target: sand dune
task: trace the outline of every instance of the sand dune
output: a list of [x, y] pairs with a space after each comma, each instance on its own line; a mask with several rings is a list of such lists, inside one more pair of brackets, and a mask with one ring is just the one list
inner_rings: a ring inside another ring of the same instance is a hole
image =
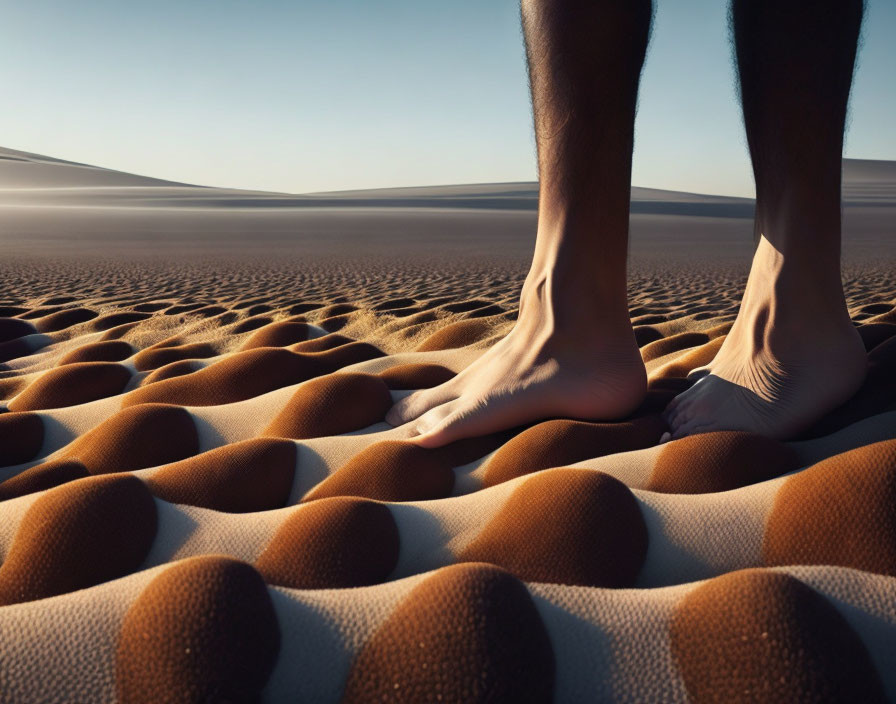
[[241, 561], [208, 555], [158, 567], [91, 589], [0, 609], [0, 630], [18, 635], [3, 657], [3, 679], [13, 697], [48, 701], [84, 698], [146, 702], [178, 700], [188, 691], [196, 700], [424, 701], [442, 696], [444, 701], [564, 701], [641, 699], [679, 701], [751, 693], [764, 700], [884, 701], [896, 695], [892, 641], [896, 637], [895, 578], [834, 567], [796, 567], [736, 572], [704, 582], [652, 590], [619, 590], [524, 583], [494, 565], [468, 563], [366, 589], [303, 591], [265, 585], [260, 573]]
[[532, 239], [536, 193], [533, 184], [492, 184], [303, 195], [258, 193], [172, 183], [0, 149], [0, 237], [5, 253], [0, 270], [0, 701], [86, 701], [582, 701], [833, 700], [876, 701], [896, 698], [896, 285], [892, 225], [896, 207], [896, 163], [847, 160], [844, 164], [846, 229], [844, 279], [851, 315], [867, 347], [870, 375], [857, 395], [788, 443], [730, 431], [659, 444], [664, 404], [688, 385], [687, 373], [711, 360], [734, 319], [750, 256], [750, 200], [634, 189], [630, 311], [651, 383], [647, 399], [631, 417], [612, 424], [557, 418], [428, 451], [407, 442], [409, 431], [383, 422], [390, 403], [416, 389], [435, 386], [465, 368], [511, 328]]

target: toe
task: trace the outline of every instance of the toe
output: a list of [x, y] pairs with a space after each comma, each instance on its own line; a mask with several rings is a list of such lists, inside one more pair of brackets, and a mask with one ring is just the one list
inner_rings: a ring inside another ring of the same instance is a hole
[[673, 398], [667, 405], [661, 414], [664, 419], [668, 421], [678, 406], [681, 402], [681, 393], [679, 395]]
[[455, 397], [448, 382], [432, 389], [418, 391], [396, 402], [388, 412], [385, 420], [392, 426], [399, 426], [418, 418], [432, 409], [451, 400]]
[[473, 401], [466, 399], [458, 399], [433, 409], [419, 419], [417, 425], [418, 436], [413, 440], [419, 445], [430, 448], [439, 447], [458, 440], [487, 434], [501, 428], [514, 425], [513, 421], [505, 417], [507, 409], [501, 399], [497, 398], [486, 401], [481, 399]]
[[688, 402], [680, 405], [671, 416], [668, 420], [670, 426], [673, 430], [689, 422], [694, 418], [695, 412], [694, 408], [695, 404]]
[[673, 432], [676, 427], [684, 422], [692, 415], [696, 399], [702, 394], [703, 389], [701, 385], [702, 381], [698, 380], [695, 384], [690, 387], [673, 398], [662, 413], [663, 419], [669, 424], [670, 428]]
[[673, 406], [667, 407], [663, 415], [664, 419], [673, 431], [679, 425], [686, 421], [692, 415], [692, 411], [693, 404], [686, 392], [673, 399], [678, 402]]

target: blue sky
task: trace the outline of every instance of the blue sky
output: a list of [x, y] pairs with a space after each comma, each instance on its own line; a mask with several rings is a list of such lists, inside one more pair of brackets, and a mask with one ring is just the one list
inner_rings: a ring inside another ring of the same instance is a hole
[[[297, 192], [412, 185], [528, 180], [535, 178], [534, 145], [516, 0], [455, 0], [447, 4], [407, 0], [85, 0], [0, 0], [0, 83], [5, 93], [0, 120], [0, 145], [160, 177], [203, 184]], [[752, 183], [734, 88], [724, 0], [658, 0], [656, 24], [642, 84], [633, 177], [634, 185], [750, 196]], [[864, 42], [853, 96], [847, 156], [896, 160], [896, 41], [896, 1], [870, 0]]]

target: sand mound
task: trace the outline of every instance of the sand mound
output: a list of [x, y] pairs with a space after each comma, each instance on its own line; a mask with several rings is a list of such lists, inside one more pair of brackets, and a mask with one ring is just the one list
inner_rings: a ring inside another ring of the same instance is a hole
[[[848, 306], [868, 352], [869, 376], [859, 392], [794, 442], [777, 442], [743, 432], [710, 433], [659, 445], [665, 404], [689, 385], [688, 373], [712, 361], [730, 328], [747, 269], [727, 262], [750, 252], [748, 218], [634, 214], [630, 310], [650, 379], [648, 397], [631, 417], [615, 422], [555, 417], [428, 451], [382, 421], [395, 398], [451, 380], [511, 327], [526, 267], [534, 210], [481, 210], [482, 192], [436, 194], [411, 218], [428, 237], [409, 236], [407, 208], [330, 209], [282, 199], [258, 217], [260, 195], [139, 182], [128, 189], [87, 190], [100, 206], [63, 208], [9, 208], [10, 232], [0, 271], [4, 283], [0, 309], [0, 680], [4, 701], [529, 701], [896, 700], [896, 449], [896, 289], [878, 241], [871, 260], [844, 269]], [[98, 257], [38, 252], [54, 227], [85, 234]], [[523, 184], [506, 184], [499, 199], [534, 203], [537, 193]], [[138, 203], [150, 239], [138, 234], [125, 203]], [[691, 244], [681, 264], [673, 263], [675, 243], [687, 231]], [[14, 152], [10, 156], [37, 169], [63, 167]], [[466, 205], [450, 218], [443, 204], [462, 196]], [[98, 171], [82, 165], [65, 165], [66, 174]], [[168, 260], [158, 256], [163, 239], [172, 249]], [[654, 210], [672, 196], [652, 194]], [[82, 203], [84, 189], [63, 196]]]
[[472, 319], [454, 323], [443, 328], [425, 340], [416, 350], [421, 352], [443, 350], [467, 346], [475, 343], [490, 335], [493, 331], [493, 327], [488, 321], [479, 319]]
[[395, 441], [383, 441], [365, 449], [308, 493], [303, 500], [307, 501], [336, 496], [358, 496], [385, 501], [411, 501], [444, 498], [451, 494], [456, 479], [450, 465], [438, 451], [428, 450], [407, 442]]
[[117, 694], [122, 701], [151, 703], [188, 699], [194, 701], [249, 701], [257, 699], [275, 663], [279, 647], [279, 631], [275, 612], [263, 580], [250, 566], [224, 558], [200, 558], [163, 573], [150, 584], [128, 611], [123, 621], [116, 659]]
[[197, 432], [193, 419], [185, 409], [176, 406], [159, 404], [145, 404], [122, 410], [74, 441], [62, 451], [61, 457], [80, 460], [92, 474], [100, 474], [145, 468], [164, 464], [194, 455], [199, 449]]
[[202, 359], [216, 356], [217, 352], [211, 345], [204, 343], [189, 344], [150, 348], [139, 352], [133, 359], [135, 367], [138, 371], [150, 371], [177, 361], [192, 359]]
[[297, 589], [344, 588], [370, 585], [385, 581], [397, 564], [399, 551], [399, 533], [388, 507], [375, 502], [356, 498], [335, 497], [314, 502], [296, 512], [283, 523], [255, 564], [267, 583]]
[[129, 358], [133, 353], [133, 349], [130, 344], [122, 341], [113, 341], [109, 340], [83, 345], [62, 356], [57, 363], [60, 366], [73, 363], [86, 362], [116, 362]]
[[434, 387], [454, 377], [454, 372], [441, 365], [431, 364], [411, 364], [392, 367], [380, 373], [379, 377], [384, 380], [389, 388], [395, 390], [421, 389]]
[[356, 373], [341, 373], [326, 376], [303, 384], [264, 432], [267, 435], [297, 439], [297, 440], [336, 435], [362, 429], [383, 420], [392, 403], [388, 388], [382, 380], [372, 375]]
[[139, 479], [124, 475], [87, 478], [46, 492], [32, 504], [20, 522], [15, 539], [0, 569], [0, 605], [30, 601], [77, 590], [128, 574], [138, 568], [148, 552], [156, 532], [156, 510], [151, 496]]
[[788, 479], [778, 492], [774, 506], [769, 516], [763, 544], [763, 559], [768, 565], [800, 564], [836, 564], [896, 576], [896, 441], [886, 441], [850, 451], [824, 461]]
[[131, 379], [131, 371], [125, 366], [109, 362], [73, 362], [61, 367], [47, 371], [31, 383], [9, 403], [10, 410], [19, 411], [38, 410], [74, 406], [121, 393]]
[[[443, 570], [425, 581], [407, 596], [399, 607], [365, 644], [356, 657], [348, 677], [343, 702], [393, 701], [412, 702], [440, 700], [475, 702], [498, 701], [536, 702], [552, 700], [554, 666], [551, 645], [531, 598], [524, 586], [508, 574], [489, 565], [465, 565]], [[453, 613], [459, 628], [454, 633], [445, 633], [440, 613]]]
[[36, 457], [40, 451], [44, 437], [44, 424], [39, 415], [34, 413], [14, 413], [0, 414], [0, 462], [3, 466], [20, 464], [28, 461]]
[[271, 439], [255, 439], [229, 445], [164, 466], [149, 477], [147, 483], [152, 493], [166, 501], [208, 508], [220, 511], [241, 513], [277, 508], [286, 505], [293, 483], [296, 460], [296, 450], [293, 442]]
[[274, 323], [261, 328], [243, 344], [242, 349], [252, 349], [262, 347], [284, 347], [308, 340], [311, 328], [307, 323], [284, 321], [278, 323]]
[[[465, 562], [486, 562], [499, 565], [525, 580], [575, 585], [618, 587], [633, 585], [647, 551], [647, 530], [636, 501], [624, 484], [602, 473], [572, 469], [558, 469], [527, 479], [510, 497], [498, 513], [458, 558]], [[563, 516], [562, 523], [551, 519], [555, 516]]]
[[37, 332], [33, 325], [24, 320], [12, 318], [0, 318], [0, 343], [4, 343]]
[[89, 471], [80, 461], [60, 459], [50, 461], [31, 467], [8, 479], [0, 484], [0, 501], [23, 496], [55, 487], [90, 475]]
[[485, 486], [492, 486], [523, 475], [549, 468], [572, 464], [584, 459], [644, 448], [656, 444], [657, 434], [664, 433], [665, 423], [657, 414], [622, 423], [588, 423], [580, 421], [557, 420], [541, 423], [521, 433], [505, 444], [491, 458], [485, 468], [484, 480]]
[[861, 640], [833, 606], [810, 588], [788, 575], [748, 571], [720, 577], [691, 592], [677, 608], [671, 627], [672, 653], [692, 701], [753, 701], [776, 702], [811, 701], [847, 701], [882, 702], [886, 699], [876, 671]]
[[714, 432], [701, 435], [686, 437], [667, 444], [656, 459], [652, 474], [645, 488], [658, 492], [687, 494], [719, 492], [737, 488], [782, 475], [798, 467], [798, 460], [795, 452], [783, 443], [750, 433], [740, 432]]

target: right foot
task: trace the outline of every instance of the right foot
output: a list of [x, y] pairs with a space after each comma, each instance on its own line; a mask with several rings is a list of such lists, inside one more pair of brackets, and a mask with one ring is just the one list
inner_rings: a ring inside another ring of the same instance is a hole
[[[417, 435], [413, 440], [424, 447], [437, 447], [464, 438], [483, 435], [550, 417], [560, 417], [593, 420], [612, 420], [624, 417], [637, 408], [646, 394], [646, 373], [627, 313], [608, 316], [599, 310], [592, 316], [578, 314], [587, 305], [582, 298], [572, 298], [560, 317], [567, 317], [567, 325], [558, 325], [555, 305], [548, 303], [543, 292], [528, 296], [521, 307], [519, 320], [507, 336], [454, 378], [435, 388], [418, 391], [396, 403], [387, 415], [387, 422], [396, 426], [414, 421]], [[579, 322], [568, 326], [571, 309]]]

